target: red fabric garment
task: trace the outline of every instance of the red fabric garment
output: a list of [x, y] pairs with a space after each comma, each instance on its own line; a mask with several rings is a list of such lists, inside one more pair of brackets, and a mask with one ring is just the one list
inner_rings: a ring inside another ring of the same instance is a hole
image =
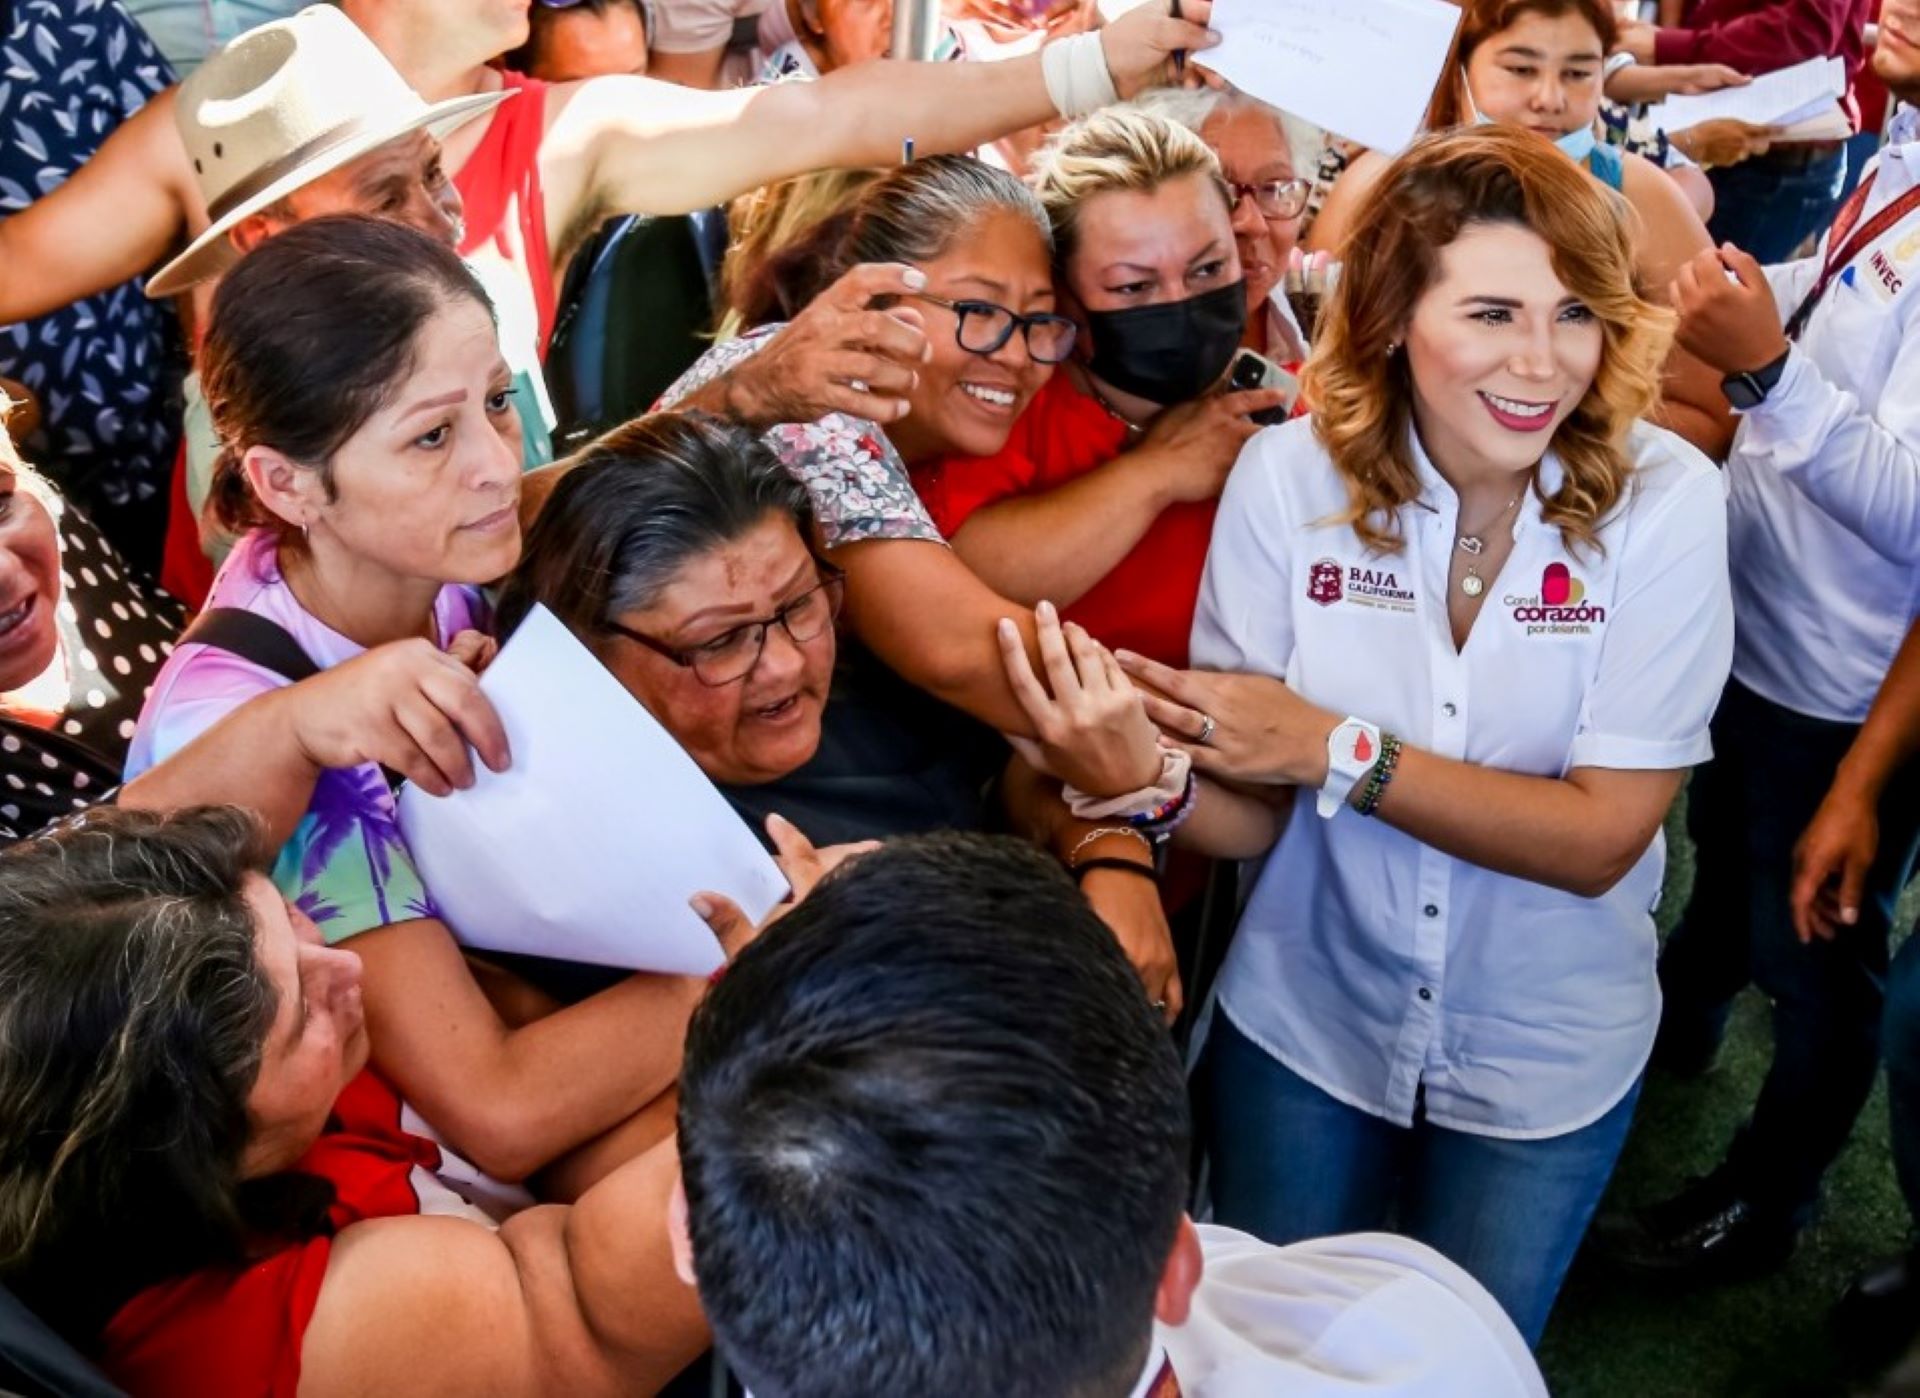
[[[300, 1375], [302, 1337], [317, 1304], [330, 1256], [331, 1237], [318, 1237], [286, 1248], [244, 1268], [210, 1268], [147, 1289], [122, 1308], [104, 1333], [102, 1365], [114, 1381], [133, 1395], [192, 1395], [196, 1398], [295, 1398]], [[401, 1099], [383, 1080], [366, 1070], [343, 1090], [326, 1132], [295, 1168], [330, 1180], [337, 1194], [328, 1218], [335, 1233], [358, 1220], [421, 1213], [421, 1203], [412, 1178], [416, 1167], [432, 1172], [441, 1164], [441, 1148], [401, 1127]]]
[[187, 469], [184, 439], [176, 453], [170, 489], [167, 528], [163, 549], [160, 579], [161, 587], [196, 612], [203, 606], [213, 581], [214, 567], [202, 547], [198, 521], [191, 508], [187, 488]]
[[1854, 96], [1859, 108], [1858, 131], [1879, 134], [1885, 126], [1891, 105], [1891, 95], [1885, 85], [1877, 78], [1870, 65], [1862, 69], [1855, 82]]
[[1865, 61], [1864, 28], [1877, 11], [1877, 0], [1692, 0], [1684, 13], [1683, 28], [1660, 28], [1655, 39], [1656, 63], [1720, 63], [1754, 76], [1810, 59], [1838, 56], [1845, 63], [1849, 85], [1856, 79]]
[[[1052, 490], [1114, 459], [1127, 447], [1128, 430], [1061, 370], [1050, 379], [1016, 423], [1004, 449], [990, 458], [948, 457], [911, 470], [914, 485], [942, 533], [951, 539], [974, 511], [1012, 497]], [[1163, 512], [1129, 554], [1063, 613], [1111, 648], [1126, 648], [1177, 667], [1186, 667], [1191, 626], [1217, 502], [1179, 504]]]
[[453, 178], [464, 204], [465, 231], [459, 250], [464, 257], [491, 241], [499, 255], [521, 269], [531, 283], [538, 314], [538, 352], [544, 359], [555, 320], [557, 300], [548, 243], [538, 154], [544, 137], [546, 82], [503, 69], [500, 74], [505, 86], [520, 95], [495, 109], [480, 143]]

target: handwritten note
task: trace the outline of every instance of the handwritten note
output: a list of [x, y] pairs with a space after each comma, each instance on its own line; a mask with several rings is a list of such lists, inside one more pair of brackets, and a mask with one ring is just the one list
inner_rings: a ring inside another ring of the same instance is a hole
[[1193, 59], [1264, 102], [1385, 154], [1400, 151], [1419, 131], [1432, 94], [1446, 64], [1461, 10], [1445, 0], [1215, 0], [1210, 25], [1223, 40]]
[[725, 960], [716, 939], [687, 903], [700, 890], [725, 894], [757, 923], [789, 892], [786, 881], [754, 836], [680, 746], [549, 611], [536, 607], [484, 674], [480, 682], [505, 728], [513, 756], [510, 770], [495, 775], [476, 761], [476, 785], [440, 799], [406, 786], [398, 799], [401, 830], [428, 889], [458, 939], [467, 946], [672, 974], [708, 975]]

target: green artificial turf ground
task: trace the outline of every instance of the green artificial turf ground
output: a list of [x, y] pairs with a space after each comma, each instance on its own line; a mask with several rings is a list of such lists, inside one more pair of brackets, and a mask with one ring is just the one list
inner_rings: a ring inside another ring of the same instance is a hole
[[[1541, 1361], [1553, 1392], [1563, 1398], [1800, 1398], [1848, 1393], [1848, 1382], [1826, 1334], [1827, 1313], [1853, 1275], [1867, 1263], [1898, 1250], [1906, 1235], [1908, 1219], [1893, 1178], [1883, 1085], [1879, 1085], [1863, 1114], [1847, 1149], [1828, 1178], [1825, 1206], [1788, 1266], [1767, 1278], [1730, 1287], [1653, 1290], [1583, 1258], [1577, 1263], [1542, 1345]], [[1702, 1079], [1682, 1082], [1658, 1073], [1649, 1078], [1634, 1127], [1604, 1208], [1659, 1200], [1714, 1165], [1754, 1097], [1770, 1051], [1767, 1005], [1751, 990], [1739, 1002], [1718, 1065]], [[1669, 862], [1667, 889], [1659, 919], [1663, 933], [1677, 917], [1693, 881], [1693, 858], [1677, 810], [1668, 822]], [[1901, 926], [1910, 922], [1916, 898], [1910, 889]]]

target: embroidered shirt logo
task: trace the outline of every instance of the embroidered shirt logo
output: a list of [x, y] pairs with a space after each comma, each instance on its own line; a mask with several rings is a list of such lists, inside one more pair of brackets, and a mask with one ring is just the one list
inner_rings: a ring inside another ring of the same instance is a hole
[[1869, 260], [1869, 266], [1875, 287], [1884, 299], [1891, 299], [1903, 289], [1904, 279], [1884, 250], [1875, 250]]
[[1588, 603], [1586, 586], [1564, 563], [1554, 562], [1544, 568], [1538, 593], [1532, 596], [1509, 595], [1503, 599], [1515, 622], [1524, 625], [1526, 635], [1546, 634], [1555, 635], [1590, 634], [1595, 627], [1606, 622], [1606, 608]]
[[1309, 599], [1322, 606], [1329, 606], [1343, 601], [1364, 607], [1409, 613], [1415, 610], [1415, 593], [1400, 581], [1397, 572], [1389, 569], [1342, 563], [1332, 558], [1320, 558], [1310, 566], [1307, 593]]
[[1335, 559], [1323, 558], [1314, 562], [1310, 568], [1307, 595], [1310, 600], [1322, 606], [1329, 606], [1341, 601], [1343, 594], [1342, 567]]

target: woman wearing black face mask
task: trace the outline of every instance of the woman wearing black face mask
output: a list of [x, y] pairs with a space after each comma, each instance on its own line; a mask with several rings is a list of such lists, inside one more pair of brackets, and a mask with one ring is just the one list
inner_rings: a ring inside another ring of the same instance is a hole
[[1279, 392], [1218, 392], [1244, 333], [1246, 306], [1229, 196], [1214, 153], [1190, 130], [1150, 111], [1118, 106], [1073, 124], [1036, 158], [1032, 182], [1053, 224], [1060, 305], [1081, 325], [1075, 355], [1036, 395], [1000, 452], [988, 457], [944, 456], [913, 467], [914, 482], [924, 502], [961, 557], [995, 589], [1029, 605], [1047, 599], [1105, 643], [1182, 664], [1217, 498], [1244, 441], [1259, 429], [1248, 415], [1280, 404]]

